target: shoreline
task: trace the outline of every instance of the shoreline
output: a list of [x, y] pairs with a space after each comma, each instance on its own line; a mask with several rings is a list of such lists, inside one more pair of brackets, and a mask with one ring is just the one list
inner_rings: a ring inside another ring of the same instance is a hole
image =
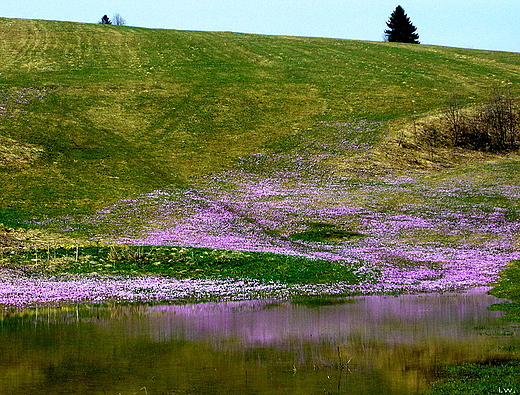
[[274, 281], [223, 278], [219, 279], [177, 279], [159, 276], [70, 275], [44, 275], [38, 274], [24, 275], [4, 270], [1, 275], [0, 284], [0, 309], [6, 311], [40, 307], [56, 307], [79, 304], [90, 305], [101, 305], [106, 303], [129, 304], [178, 304], [216, 302], [233, 302], [249, 300], [262, 300], [273, 299], [286, 300], [298, 298], [317, 297], [328, 298], [379, 295], [395, 296], [405, 294], [443, 293], [454, 292], [470, 292], [475, 289], [492, 288], [488, 285], [480, 284], [463, 284], [441, 287], [433, 290], [429, 284], [416, 284], [415, 287], [399, 285], [390, 288], [383, 283], [376, 284], [364, 283], [354, 285], [339, 282], [330, 284], [290, 284]]

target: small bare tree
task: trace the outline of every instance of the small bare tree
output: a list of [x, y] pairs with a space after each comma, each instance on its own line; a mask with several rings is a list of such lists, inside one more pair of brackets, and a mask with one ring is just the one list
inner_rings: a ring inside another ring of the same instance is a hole
[[113, 16], [113, 24], [118, 26], [125, 25], [126, 23], [125, 19], [118, 13]]
[[514, 107], [514, 101], [509, 93], [496, 90], [484, 109], [484, 115], [488, 129], [488, 133], [492, 136], [493, 146], [492, 148], [498, 150], [503, 150], [507, 148], [512, 148], [515, 144], [515, 133], [518, 126], [518, 113]]
[[448, 100], [448, 108], [445, 114], [445, 119], [449, 126], [451, 133], [452, 141], [452, 146], [458, 146], [459, 144], [462, 132], [464, 120], [462, 112], [461, 113], [462, 104], [459, 98], [455, 94]]

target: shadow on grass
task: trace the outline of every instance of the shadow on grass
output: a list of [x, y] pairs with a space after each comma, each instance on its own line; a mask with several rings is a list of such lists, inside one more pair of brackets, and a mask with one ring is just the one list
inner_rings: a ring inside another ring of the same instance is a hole
[[308, 230], [301, 232], [292, 234], [289, 236], [292, 240], [315, 242], [333, 242], [346, 241], [364, 237], [366, 237], [366, 235], [353, 231], [345, 230], [336, 228], [336, 226], [332, 224], [317, 222], [308, 223]]

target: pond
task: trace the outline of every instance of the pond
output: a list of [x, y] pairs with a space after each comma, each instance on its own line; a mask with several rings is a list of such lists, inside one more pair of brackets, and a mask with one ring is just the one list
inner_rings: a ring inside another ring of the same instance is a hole
[[485, 288], [466, 293], [352, 297], [340, 299], [289, 301], [253, 301], [183, 305], [74, 306], [58, 308], [40, 308], [2, 314], [0, 325], [0, 394], [122, 394], [394, 394], [416, 394], [427, 389], [438, 363], [480, 361], [511, 356], [511, 350], [519, 349], [518, 328], [500, 319], [501, 313], [486, 309], [499, 300], [485, 293]]

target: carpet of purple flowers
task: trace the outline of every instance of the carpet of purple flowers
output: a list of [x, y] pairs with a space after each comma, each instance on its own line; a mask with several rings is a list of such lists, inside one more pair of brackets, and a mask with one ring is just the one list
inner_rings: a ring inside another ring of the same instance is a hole
[[[499, 163], [466, 167], [464, 173], [453, 169], [438, 174], [414, 172], [376, 177], [360, 177], [336, 170], [329, 165], [346, 155], [363, 155], [371, 148], [356, 137], [360, 131], [380, 127], [377, 123], [360, 122], [328, 125], [334, 138], [327, 137], [328, 145], [308, 138], [291, 150], [280, 152], [273, 150], [244, 158], [236, 169], [212, 175], [202, 182], [198, 188], [162, 190], [120, 202], [100, 212], [91, 222], [100, 228], [113, 229], [100, 238], [108, 241], [137, 245], [173, 245], [272, 252], [363, 264], [368, 273], [376, 268], [383, 271], [375, 284], [367, 288], [373, 292], [413, 292], [453, 290], [488, 284], [495, 279], [501, 268], [512, 260], [520, 259], [518, 203], [520, 199], [520, 186], [516, 181], [518, 161], [512, 168]], [[368, 236], [347, 241], [325, 242], [294, 241], [289, 235], [307, 230], [312, 223], [322, 223], [361, 233]]]
[[240, 281], [205, 279], [189, 279], [179, 280], [163, 277], [84, 276], [58, 276], [54, 277], [42, 276], [31, 277], [19, 276], [4, 276], [1, 282], [0, 295], [1, 305], [6, 309], [18, 309], [46, 305], [52, 306], [68, 304], [86, 303], [90, 304], [117, 303], [154, 303], [167, 302], [183, 303], [197, 301], [217, 301], [244, 300], [251, 299], [252, 295], [256, 298], [286, 298], [307, 293], [311, 294], [321, 292], [323, 287], [305, 286], [301, 289], [295, 286], [288, 286], [273, 282], [263, 282], [247, 279]]
[[[90, 301], [115, 300], [119, 301], [212, 300], [246, 299], [254, 297], [289, 297], [298, 294], [344, 294], [346, 290], [357, 293], [404, 293], [461, 290], [488, 284], [496, 279], [501, 269], [511, 261], [520, 259], [520, 225], [519, 216], [520, 186], [517, 181], [519, 162], [512, 159], [464, 166], [464, 172], [456, 167], [439, 173], [412, 171], [395, 172], [376, 177], [340, 170], [336, 163], [347, 158], [363, 158], [375, 148], [362, 135], [379, 128], [379, 123], [362, 122], [325, 124], [315, 139], [308, 135], [282, 150], [271, 149], [242, 158], [235, 168], [199, 179], [195, 187], [157, 190], [138, 197], [117, 202], [83, 221], [96, 230], [93, 239], [114, 244], [201, 247], [216, 249], [268, 252], [339, 261], [358, 266], [367, 281], [354, 285], [341, 283], [303, 286], [245, 280], [240, 284], [225, 280], [178, 280], [155, 277], [134, 279], [113, 277], [70, 280], [66, 282], [33, 278], [25, 286], [41, 289], [39, 293], [58, 302], [61, 294], [68, 301]], [[358, 232], [366, 236], [347, 240], [319, 241], [296, 240], [292, 235], [312, 229], [314, 223], [342, 230]], [[2, 304], [17, 305], [4, 299], [17, 296], [3, 287]], [[36, 302], [28, 300], [20, 304], [32, 305]], [[31, 294], [29, 289], [16, 292]]]

